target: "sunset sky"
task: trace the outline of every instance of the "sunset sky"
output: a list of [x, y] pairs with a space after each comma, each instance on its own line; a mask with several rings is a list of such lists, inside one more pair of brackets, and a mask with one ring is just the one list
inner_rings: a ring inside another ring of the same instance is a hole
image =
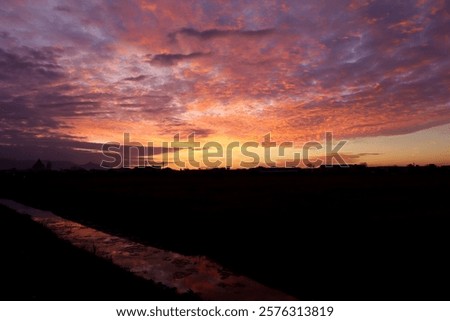
[[129, 133], [132, 140], [143, 143], [169, 141], [178, 132], [183, 138], [194, 131], [199, 142], [262, 141], [264, 134], [271, 133], [274, 142], [290, 141], [299, 146], [309, 140], [323, 141], [326, 131], [333, 132], [335, 139], [349, 140], [342, 151], [350, 162], [373, 165], [438, 164], [450, 164], [450, 6], [445, 0], [395, 1], [391, 0], [225, 1], [55, 1], [7, 1], [0, 1], [0, 158], [69, 160], [80, 163], [99, 159], [98, 146], [109, 141], [123, 142], [123, 133]]

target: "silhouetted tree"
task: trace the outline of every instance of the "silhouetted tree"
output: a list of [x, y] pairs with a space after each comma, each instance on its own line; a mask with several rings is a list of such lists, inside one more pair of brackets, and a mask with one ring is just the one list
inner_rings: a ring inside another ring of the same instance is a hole
[[32, 170], [37, 171], [41, 171], [45, 170], [46, 167], [45, 166], [41, 160], [39, 158], [33, 166], [32, 165]]

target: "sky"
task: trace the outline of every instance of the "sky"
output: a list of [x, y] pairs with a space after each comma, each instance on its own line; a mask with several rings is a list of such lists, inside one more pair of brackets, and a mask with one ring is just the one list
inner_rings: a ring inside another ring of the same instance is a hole
[[276, 143], [291, 142], [297, 147], [309, 141], [323, 142], [326, 132], [332, 132], [334, 139], [348, 141], [341, 151], [348, 162], [373, 165], [450, 164], [450, 2], [443, 0], [357, 0], [197, 1], [110, 1], [2, 0], [0, 11], [0, 158], [69, 160], [78, 163], [99, 160], [101, 145], [108, 142], [123, 142], [126, 132], [134, 142], [160, 144], [165, 141], [170, 142], [177, 133], [183, 139], [193, 132], [200, 143], [216, 142], [225, 145], [231, 142], [261, 141], [268, 132]]

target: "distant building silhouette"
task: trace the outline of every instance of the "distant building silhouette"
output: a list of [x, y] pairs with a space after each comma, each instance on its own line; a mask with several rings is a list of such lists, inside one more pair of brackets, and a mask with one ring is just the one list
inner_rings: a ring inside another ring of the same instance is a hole
[[46, 169], [45, 165], [43, 163], [39, 158], [33, 166], [32, 165], [32, 170], [35, 171], [42, 171]]

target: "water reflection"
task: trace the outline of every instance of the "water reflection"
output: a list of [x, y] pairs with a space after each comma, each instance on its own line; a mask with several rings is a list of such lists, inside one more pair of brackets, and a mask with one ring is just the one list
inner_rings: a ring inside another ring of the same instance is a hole
[[40, 223], [50, 229], [59, 237], [69, 241], [76, 246], [92, 252], [98, 256], [109, 259], [115, 264], [130, 271], [138, 276], [158, 282], [170, 287], [174, 287], [181, 293], [191, 290], [197, 294], [203, 299], [210, 300], [288, 300], [293, 298], [279, 291], [269, 288], [243, 276], [236, 275], [205, 257], [188, 256], [144, 245], [122, 238], [114, 236], [57, 216], [50, 212], [38, 210], [13, 201], [0, 199], [0, 203], [20, 213], [28, 215], [35, 221]]

